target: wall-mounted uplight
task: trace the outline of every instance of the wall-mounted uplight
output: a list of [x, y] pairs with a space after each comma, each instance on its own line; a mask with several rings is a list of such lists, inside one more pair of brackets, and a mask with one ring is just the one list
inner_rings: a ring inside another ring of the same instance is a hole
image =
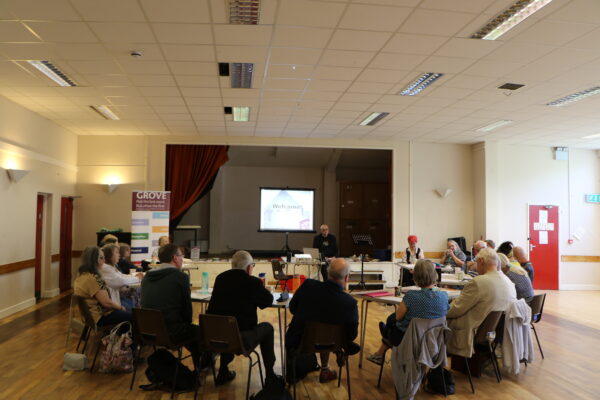
[[9, 179], [11, 182], [16, 183], [18, 182], [27, 175], [30, 171], [31, 170], [14, 169], [8, 168], [10, 169], [6, 169]]
[[112, 184], [106, 184], [108, 193], [112, 193], [117, 190], [117, 189], [119, 186], [119, 184], [116, 183]]
[[121, 180], [118, 176], [112, 175], [110, 176], [109, 176], [104, 179], [104, 183], [106, 186], [108, 193], [112, 193], [117, 190], [117, 189], [122, 182], [121, 181]]

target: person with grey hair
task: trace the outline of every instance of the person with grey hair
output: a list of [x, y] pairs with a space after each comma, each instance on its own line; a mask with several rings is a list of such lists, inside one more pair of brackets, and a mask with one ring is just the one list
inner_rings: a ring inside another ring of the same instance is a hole
[[[449, 308], [448, 297], [447, 293], [443, 291], [438, 291], [434, 289], [437, 279], [437, 275], [434, 264], [429, 260], [421, 259], [416, 262], [413, 273], [413, 278], [415, 282], [421, 289], [408, 291], [396, 309], [396, 312], [389, 315], [385, 324], [381, 321], [379, 326], [383, 338], [387, 339], [393, 346], [399, 346], [404, 334], [408, 328], [410, 322], [413, 318], [436, 319], [446, 316]], [[376, 352], [368, 356], [367, 360], [379, 365], [383, 364], [383, 355], [388, 346], [383, 341]]]
[[450, 265], [453, 267], [460, 267], [464, 269], [465, 264], [466, 260], [466, 255], [461, 249], [457, 242], [453, 240], [447, 240], [447, 249], [443, 256], [441, 260], [441, 264], [446, 265]]
[[448, 353], [468, 358], [472, 356], [474, 335], [477, 329], [491, 311], [505, 311], [516, 299], [515, 285], [502, 273], [498, 269], [499, 260], [495, 250], [488, 248], [480, 250], [475, 260], [478, 275], [466, 284], [459, 297], [453, 301], [447, 316], [449, 325], [454, 333], [448, 344]]
[[502, 272], [514, 283], [516, 291], [517, 299], [523, 298], [529, 304], [533, 298], [534, 292], [531, 281], [526, 270], [519, 265], [518, 262], [511, 262], [506, 255], [499, 253], [500, 265]]
[[[255, 264], [249, 252], [240, 250], [233, 255], [231, 261], [232, 268], [218, 275], [215, 281], [211, 298], [207, 311], [208, 314], [232, 316], [236, 318], [244, 345], [248, 351], [260, 345], [261, 352], [268, 382], [272, 382], [278, 378], [274, 371], [275, 358], [274, 345], [274, 330], [272, 325], [267, 322], [258, 323], [257, 308], [263, 309], [273, 304], [273, 296], [264, 286], [261, 280], [251, 275]], [[228, 365], [234, 358], [234, 354], [221, 354], [220, 368], [215, 384], [220, 385], [235, 379], [236, 373], [228, 369]]]
[[[311, 321], [343, 325], [345, 329], [348, 346], [346, 350], [349, 355], [356, 354], [361, 348], [352, 341], [358, 336], [358, 311], [356, 299], [343, 291], [348, 281], [350, 269], [348, 262], [340, 257], [332, 260], [328, 268], [328, 278], [324, 283], [317, 280], [307, 279], [295, 293], [289, 307], [293, 317], [286, 334], [285, 344], [288, 353], [295, 353], [300, 345], [306, 322]], [[321, 369], [319, 380], [322, 383], [336, 379], [338, 372], [329, 369], [328, 363], [329, 359], [329, 352], [320, 353], [321, 361]]]
[[488, 246], [486, 242], [482, 240], [478, 240], [473, 244], [472, 251], [472, 260], [466, 262], [466, 271], [464, 271], [472, 276], [477, 276], [478, 274], [476, 271], [476, 266], [475, 261], [474, 261], [478, 253], [483, 249], [488, 247]]

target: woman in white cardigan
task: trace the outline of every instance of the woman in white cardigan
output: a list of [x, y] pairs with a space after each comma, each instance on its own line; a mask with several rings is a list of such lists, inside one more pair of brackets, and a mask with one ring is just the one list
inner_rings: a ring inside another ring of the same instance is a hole
[[144, 274], [139, 273], [134, 275], [127, 275], [120, 272], [116, 267], [116, 265], [119, 259], [119, 246], [115, 244], [106, 244], [102, 249], [105, 259], [105, 263], [100, 270], [100, 274], [106, 285], [112, 301], [123, 305], [126, 309], [131, 310], [133, 303], [131, 296], [132, 293], [127, 293], [127, 289], [128, 285], [139, 284]]

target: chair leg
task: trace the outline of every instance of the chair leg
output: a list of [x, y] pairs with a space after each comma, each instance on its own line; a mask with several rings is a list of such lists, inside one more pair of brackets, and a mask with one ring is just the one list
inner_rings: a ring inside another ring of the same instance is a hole
[[498, 384], [502, 379], [497, 361], [494, 350], [493, 350], [491, 345], [488, 343], [490, 355], [490, 360], [494, 369], [494, 370]]
[[347, 376], [348, 395], [348, 399], [350, 400], [352, 399], [351, 394], [351, 382], [350, 378], [349, 361], [347, 354], [345, 357], [346, 368]]
[[84, 341], [84, 346], [82, 350], [82, 354], [84, 354], [87, 346], [87, 344], [89, 337], [90, 331], [88, 327], [86, 326], [83, 331], [81, 336], [77, 347], [77, 351], [79, 350], [79, 346], [81, 342], [82, 338]]
[[195, 381], [194, 390], [194, 400], [197, 400], [198, 391], [200, 386], [200, 379], [199, 366], [198, 366], [194, 364], [194, 383]]
[[380, 388], [380, 386], [382, 375], [383, 369], [385, 364], [385, 360], [386, 354], [389, 349], [387, 347], [384, 351], [382, 359], [382, 363], [380, 367], [379, 375], [377, 384], [377, 388]]
[[444, 397], [446, 397], [448, 396], [446, 384], [445, 379], [445, 370], [440, 364], [441, 372], [442, 380], [444, 391]]
[[468, 376], [472, 391], [473, 395], [475, 392], [474, 385], [472, 380], [472, 376], [470, 370], [469, 363], [467, 358], [464, 358]]
[[143, 346], [144, 345], [140, 345], [137, 350], [138, 351], [134, 350], [133, 353], [133, 366], [132, 377], [129, 390], [131, 391], [133, 387], [135, 381], [137, 370], [137, 361], [141, 353]]
[[296, 400], [296, 356], [294, 356], [292, 362], [292, 369], [293, 387], [293, 399]]
[[534, 332], [539, 349], [542, 357], [542, 359], [544, 359], [544, 355], [542, 349], [537, 333], [537, 332], [534, 325], [532, 323], [531, 325]]
[[249, 360], [249, 364], [248, 377], [246, 391], [246, 400], [250, 399], [249, 398], [249, 391], [251, 379], [252, 366], [253, 364], [251, 356], [249, 354], [248, 358]]
[[259, 369], [260, 380], [262, 388], [264, 388], [264, 380], [262, 368], [261, 362], [261, 358], [259, 354], [255, 351], [254, 350], [254, 354], [256, 354], [257, 358], [257, 362]]
[[173, 381], [171, 395], [171, 399], [175, 398], [174, 397], [176, 386], [176, 379], [178, 375], [178, 371], [179, 365], [181, 361], [182, 357], [182, 347], [178, 348], [178, 353], [177, 362], [174, 375], [173, 377]]
[[338, 376], [338, 383], [337, 387], [339, 388], [341, 385], [341, 377], [343, 369], [343, 365], [339, 365]]
[[103, 340], [99, 339], [96, 349], [94, 357], [92, 364], [90, 368], [90, 373], [92, 373], [97, 359], [98, 354], [102, 345], [102, 341]]

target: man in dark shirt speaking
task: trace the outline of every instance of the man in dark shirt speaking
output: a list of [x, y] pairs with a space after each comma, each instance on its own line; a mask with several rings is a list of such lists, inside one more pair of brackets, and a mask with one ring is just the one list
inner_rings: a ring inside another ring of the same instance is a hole
[[329, 233], [329, 229], [328, 225], [324, 224], [320, 228], [320, 234], [314, 237], [313, 242], [313, 247], [319, 250], [321, 257], [325, 259], [326, 264], [321, 266], [321, 273], [323, 277], [323, 281], [327, 281], [328, 278], [327, 273], [327, 268], [329, 263], [329, 259], [333, 258], [338, 256], [338, 251], [337, 244], [335, 236]]

